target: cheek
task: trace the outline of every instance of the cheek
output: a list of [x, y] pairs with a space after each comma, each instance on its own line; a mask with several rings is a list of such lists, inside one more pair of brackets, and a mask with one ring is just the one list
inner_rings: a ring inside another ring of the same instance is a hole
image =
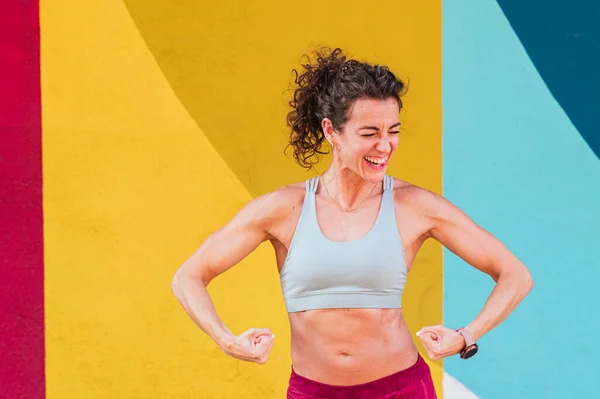
[[394, 151], [397, 149], [397, 148], [399, 144], [399, 138], [400, 137], [396, 136], [391, 140], [390, 141], [391, 146], [393, 152]]
[[371, 152], [373, 148], [372, 143], [361, 143], [355, 146], [354, 147], [352, 153], [352, 157], [358, 161], [362, 160], [363, 157]]
[[371, 147], [368, 143], [358, 140], [354, 141], [346, 141], [340, 143], [340, 147], [343, 151], [340, 151], [341, 158], [345, 160], [345, 161], [349, 161], [362, 158], [366, 154], [367, 154]]

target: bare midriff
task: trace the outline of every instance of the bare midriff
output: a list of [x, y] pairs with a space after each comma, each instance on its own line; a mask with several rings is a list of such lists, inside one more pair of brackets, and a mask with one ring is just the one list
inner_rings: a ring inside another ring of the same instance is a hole
[[291, 350], [293, 369], [298, 375], [323, 384], [345, 386], [361, 384], [379, 379], [410, 367], [417, 362], [418, 353], [402, 315], [401, 309], [326, 309], [289, 313], [292, 337]]

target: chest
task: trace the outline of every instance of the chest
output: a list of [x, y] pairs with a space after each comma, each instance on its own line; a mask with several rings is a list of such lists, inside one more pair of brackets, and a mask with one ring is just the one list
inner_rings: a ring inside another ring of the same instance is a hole
[[323, 235], [329, 240], [337, 242], [348, 242], [357, 240], [367, 235], [373, 228], [378, 218], [381, 198], [372, 198], [366, 201], [360, 208], [350, 212], [345, 212], [336, 206], [328, 199], [317, 196], [316, 201], [316, 217], [318, 226]]
[[[368, 234], [377, 221], [381, 197], [369, 199], [364, 206], [354, 212], [347, 213], [342, 211], [327, 199], [316, 195], [316, 211], [318, 226], [322, 234], [329, 240], [339, 242], [348, 242], [357, 240]], [[401, 203], [395, 205], [395, 211], [393, 215], [409, 267], [424, 240], [425, 224], [421, 216], [408, 206]], [[296, 207], [274, 227], [272, 234], [274, 239], [272, 242], [275, 248], [278, 263], [280, 267], [286, 257], [302, 211], [302, 207]]]

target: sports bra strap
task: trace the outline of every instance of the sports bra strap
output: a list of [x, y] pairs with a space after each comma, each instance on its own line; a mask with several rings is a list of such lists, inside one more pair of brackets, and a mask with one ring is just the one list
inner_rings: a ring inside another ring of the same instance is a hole
[[[316, 192], [316, 190], [318, 186], [319, 178], [321, 176], [319, 176], [306, 180], [306, 188], [307, 192], [317, 193]], [[393, 177], [386, 174], [385, 176], [384, 174], [383, 187], [384, 191], [391, 190], [394, 188], [394, 179]]]
[[394, 179], [393, 177], [386, 174], [384, 177], [384, 181], [383, 183], [384, 187], [384, 191], [391, 190], [394, 188]]
[[316, 177], [311, 179], [306, 180], [306, 188], [307, 192], [309, 192], [316, 193], [317, 185], [318, 187], [319, 176]]

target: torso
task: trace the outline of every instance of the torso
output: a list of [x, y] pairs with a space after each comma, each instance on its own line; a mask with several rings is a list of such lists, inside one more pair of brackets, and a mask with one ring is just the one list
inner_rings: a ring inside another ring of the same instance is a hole
[[[417, 360], [418, 353], [402, 315], [401, 309], [324, 309], [289, 313], [292, 341], [291, 345], [293, 366], [296, 373], [312, 380], [332, 385], [355, 385], [378, 379], [412, 366]], [[334, 241], [352, 241], [360, 238], [369, 232], [377, 217], [382, 194], [371, 196], [359, 209], [351, 213], [345, 213], [333, 204], [319, 188], [316, 195], [317, 214], [319, 227], [325, 236]], [[394, 186], [394, 203], [396, 222], [404, 247], [406, 263], [409, 271], [418, 250], [426, 239], [427, 225], [411, 202], [411, 193], [420, 188], [396, 179]], [[270, 240], [275, 250], [279, 272], [282, 268], [301, 212], [305, 191], [305, 183], [299, 183], [284, 188], [290, 205], [273, 226]]]

